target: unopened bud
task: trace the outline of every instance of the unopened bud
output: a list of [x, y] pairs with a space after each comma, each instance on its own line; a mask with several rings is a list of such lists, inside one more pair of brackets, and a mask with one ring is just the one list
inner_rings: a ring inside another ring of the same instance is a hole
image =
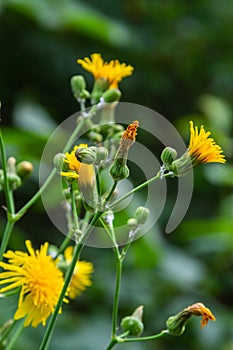
[[121, 96], [121, 91], [119, 89], [113, 88], [114, 89], [110, 89], [104, 92], [104, 95], [103, 93], [102, 97], [105, 103], [111, 103], [116, 101], [120, 101], [119, 100]]
[[137, 219], [133, 218], [129, 218], [131, 219], [128, 219], [127, 224], [131, 229], [136, 227], [138, 224], [138, 223]]
[[97, 147], [96, 154], [96, 163], [98, 164], [103, 161], [108, 157], [108, 152], [107, 148], [103, 147]]
[[84, 77], [81, 75], [76, 75], [71, 78], [71, 89], [75, 98], [77, 99], [82, 98], [80, 99], [85, 99], [89, 98], [90, 94], [89, 93], [86, 89], [86, 83]]
[[100, 78], [95, 81], [93, 89], [91, 95], [91, 100], [92, 104], [99, 102], [99, 101], [103, 94], [108, 88], [108, 84], [107, 80], [103, 78]]
[[141, 306], [137, 308], [131, 316], [127, 316], [124, 318], [123, 318], [121, 322], [121, 326], [124, 332], [129, 332], [129, 335], [135, 336], [139, 336], [142, 334], [144, 327], [143, 323], [142, 322], [143, 310], [143, 306]]
[[92, 131], [88, 133], [88, 137], [91, 141], [99, 143], [101, 143], [103, 139], [103, 137], [100, 133], [93, 131]]
[[61, 170], [62, 171], [64, 163], [64, 161], [65, 157], [66, 159], [65, 154], [61, 153], [59, 153], [55, 155], [53, 160], [54, 166], [57, 172], [60, 174]]
[[114, 181], [119, 181], [124, 179], [128, 177], [129, 175], [129, 170], [127, 165], [126, 164], [126, 159], [122, 158], [115, 158], [109, 170], [112, 177]]
[[11, 190], [15, 190], [16, 189], [22, 185], [22, 181], [20, 177], [15, 173], [8, 173], [7, 176], [9, 184], [9, 186]]
[[135, 213], [135, 219], [139, 222], [137, 223], [143, 225], [147, 220], [150, 213], [150, 210], [148, 208], [140, 206], [141, 207], [138, 207]]
[[27, 161], [22, 161], [16, 165], [16, 173], [21, 179], [25, 179], [30, 176], [34, 169], [33, 164], [31, 162]]
[[94, 164], [96, 161], [96, 153], [97, 147], [93, 147], [95, 146], [91, 147], [87, 147], [89, 148], [84, 147], [80, 147], [76, 150], [75, 155], [78, 161], [85, 164]]
[[166, 147], [162, 152], [161, 155], [161, 159], [163, 163], [164, 167], [166, 170], [170, 170], [171, 169], [171, 165], [176, 158], [177, 156], [177, 152], [174, 148], [170, 147]]

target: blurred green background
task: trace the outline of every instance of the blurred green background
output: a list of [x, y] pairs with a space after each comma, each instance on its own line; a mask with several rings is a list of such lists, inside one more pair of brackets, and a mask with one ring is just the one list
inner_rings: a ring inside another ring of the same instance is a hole
[[[157, 349], [224, 350], [233, 350], [233, 278], [232, 274], [233, 260], [233, 170], [231, 164], [232, 155], [233, 67], [233, 1], [199, 0], [192, 2], [181, 0], [154, 1], [148, 0], [77, 1], [72, 0], [0, 0], [0, 98], [2, 102], [1, 116], [8, 156], [15, 156], [19, 161], [25, 159], [31, 160], [36, 168], [34, 174], [16, 194], [17, 207], [21, 207], [38, 188], [38, 170], [43, 149], [50, 134], [59, 123], [79, 109], [70, 92], [69, 81], [73, 74], [83, 74], [83, 70], [76, 64], [76, 59], [85, 57], [94, 52], [100, 52], [106, 60], [116, 59], [136, 67], [133, 76], [124, 80], [120, 85], [123, 94], [122, 101], [136, 103], [152, 108], [172, 122], [183, 137], [187, 140], [189, 118], [210, 129], [229, 160], [226, 165], [207, 164], [195, 170], [195, 186], [191, 204], [183, 221], [171, 235], [163, 234], [176, 194], [177, 187], [170, 181], [167, 205], [157, 225], [146, 235], [134, 243], [127, 257], [123, 276], [120, 306], [120, 317], [130, 314], [138, 305], [145, 304], [145, 335], [162, 330], [168, 316], [197, 301], [201, 301], [214, 312], [217, 320], [201, 331], [198, 319], [191, 319], [184, 335], [180, 337], [167, 337], [157, 341], [119, 345], [116, 349], [143, 350]], [[114, 259], [111, 249], [86, 248], [81, 258], [94, 262], [93, 286], [74, 302], [64, 306], [51, 343], [51, 350], [75, 349], [90, 350], [102, 350], [108, 341], [111, 327], [111, 311], [114, 283]], [[35, 246], [49, 239], [51, 243], [59, 244], [64, 237], [52, 224], [45, 213], [41, 202], [37, 202], [25, 217], [16, 225], [10, 244], [11, 249], [24, 249], [24, 239], [31, 238]], [[26, 328], [15, 346], [15, 350], [37, 349], [44, 331], [43, 326], [36, 329]], [[0, 315], [1, 323], [14, 313], [16, 301], [2, 301]], [[2, 208], [0, 226], [2, 233], [5, 223], [5, 214]], [[91, 77], [87, 72], [85, 76], [90, 87]], [[159, 156], [158, 150], [154, 149], [155, 154]], [[1, 204], [5, 200], [1, 194]]]

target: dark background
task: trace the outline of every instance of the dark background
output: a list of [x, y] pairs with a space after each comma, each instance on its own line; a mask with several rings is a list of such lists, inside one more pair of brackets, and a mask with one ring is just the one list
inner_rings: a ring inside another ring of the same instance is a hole
[[[73, 74], [84, 74], [90, 88], [93, 78], [78, 65], [75, 60], [99, 51], [106, 60], [116, 59], [136, 67], [133, 76], [122, 81], [120, 87], [123, 93], [122, 101], [136, 103], [152, 108], [169, 120], [187, 141], [189, 119], [212, 130], [215, 139], [223, 148], [228, 160], [226, 165], [208, 164], [196, 169], [194, 191], [192, 201], [184, 220], [172, 234], [166, 235], [164, 231], [176, 194], [174, 183], [168, 183], [169, 193], [166, 207], [157, 225], [146, 235], [134, 243], [127, 258], [123, 276], [120, 306], [120, 318], [130, 313], [139, 305], [145, 304], [145, 335], [162, 330], [168, 316], [197, 301], [201, 301], [211, 308], [218, 321], [200, 330], [199, 318], [191, 320], [184, 335], [180, 337], [169, 337], [153, 342], [119, 345], [118, 349], [149, 349], [231, 350], [233, 346], [233, 301], [232, 297], [233, 285], [232, 269], [233, 263], [233, 214], [232, 127], [233, 65], [233, 1], [199, 0], [191, 2], [183, 0], [164, 1], [136, 0], [89, 1], [63, 0], [58, 1], [5, 0], [0, 3], [0, 98], [2, 102], [1, 118], [8, 156], [15, 156], [18, 161], [25, 159], [32, 161], [35, 167], [34, 175], [16, 193], [16, 204], [19, 209], [37, 190], [40, 159], [49, 135], [58, 124], [77, 111], [78, 107], [70, 92], [69, 81]], [[64, 306], [51, 345], [51, 349], [103, 349], [110, 335], [111, 310], [114, 281], [114, 259], [111, 249], [86, 248], [81, 258], [92, 261], [95, 267], [93, 286], [74, 302]], [[44, 211], [42, 203], [38, 201], [23, 219], [15, 227], [10, 244], [11, 249], [24, 249], [24, 240], [30, 238], [36, 247], [46, 240], [59, 245], [64, 237], [52, 224]], [[40, 326], [35, 330], [27, 327], [15, 346], [14, 350], [38, 348], [44, 329]], [[8, 300], [2, 303], [1, 322], [13, 314], [17, 302]], [[5, 215], [2, 209], [0, 227], [2, 233], [5, 225]], [[154, 153], [158, 156], [158, 149], [154, 148]]]

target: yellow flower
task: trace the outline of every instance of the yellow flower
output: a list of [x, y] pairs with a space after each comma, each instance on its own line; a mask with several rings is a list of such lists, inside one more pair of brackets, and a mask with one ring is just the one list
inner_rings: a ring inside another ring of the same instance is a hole
[[202, 125], [199, 132], [197, 126], [194, 127], [192, 121], [190, 121], [190, 140], [188, 148], [186, 152], [179, 158], [175, 160], [170, 164], [168, 164], [168, 168], [167, 170], [171, 171], [172, 176], [181, 176], [185, 175], [194, 167], [201, 164], [212, 162], [225, 163], [226, 161], [225, 157], [224, 157], [222, 148], [218, 145], [216, 143], [213, 138], [209, 138], [211, 133], [209, 131], [205, 131]]
[[44, 326], [48, 317], [53, 313], [63, 286], [64, 281], [62, 273], [57, 267], [55, 262], [47, 253], [49, 244], [47, 242], [42, 245], [39, 250], [34, 250], [32, 246], [31, 241], [27, 240], [25, 244], [29, 253], [18, 251], [9, 251], [3, 256], [8, 259], [8, 263], [0, 262], [0, 266], [7, 271], [0, 273], [0, 284], [9, 284], [0, 290], [1, 293], [20, 287], [21, 288], [19, 297], [18, 308], [13, 318], [16, 320], [26, 317], [24, 325], [25, 327], [31, 325], [36, 328], [41, 322]]
[[79, 176], [79, 172], [81, 164], [82, 163], [78, 161], [76, 156], [75, 154], [77, 150], [81, 147], [87, 148], [88, 147], [87, 144], [80, 144], [79, 146], [75, 146], [72, 152], [71, 153], [67, 152], [65, 154], [65, 158], [64, 162], [68, 164], [69, 169], [73, 171], [69, 171], [63, 172], [65, 171], [60, 172], [60, 175], [71, 178], [78, 178]]
[[98, 199], [96, 184], [95, 170], [93, 164], [88, 164], [82, 163], [77, 159], [76, 155], [76, 151], [80, 148], [88, 148], [88, 144], [80, 144], [79, 146], [75, 146], [71, 153], [65, 152], [65, 158], [64, 162], [67, 163], [70, 171], [64, 171], [60, 172], [60, 175], [70, 178], [78, 179], [78, 184], [81, 192], [84, 198], [85, 202], [90, 209], [95, 209], [97, 205]]
[[225, 163], [226, 161], [224, 155], [221, 153], [223, 152], [220, 146], [216, 144], [213, 138], [209, 138], [211, 133], [209, 131], [205, 131], [202, 125], [198, 133], [198, 126], [193, 127], [193, 123], [194, 122], [190, 121], [190, 141], [188, 149], [189, 154], [193, 162], [198, 164], [203, 163], [214, 162]]
[[109, 63], [104, 61], [100, 53], [95, 53], [91, 55], [91, 59], [87, 57], [83, 59], [78, 59], [77, 61], [84, 69], [88, 71], [94, 76], [95, 80], [102, 79], [106, 80], [110, 88], [117, 88], [120, 81], [124, 78], [132, 74], [134, 68], [130, 65], [126, 65], [125, 63], [121, 63], [117, 60], [111, 60]]
[[[92, 283], [90, 279], [90, 274], [94, 271], [92, 263], [84, 261], [78, 261], [76, 264], [70, 284], [66, 295], [71, 299], [75, 299], [76, 297], [88, 287], [92, 285]], [[71, 263], [73, 252], [73, 248], [74, 247], [70, 246], [65, 249], [64, 256], [66, 261], [68, 265]]]

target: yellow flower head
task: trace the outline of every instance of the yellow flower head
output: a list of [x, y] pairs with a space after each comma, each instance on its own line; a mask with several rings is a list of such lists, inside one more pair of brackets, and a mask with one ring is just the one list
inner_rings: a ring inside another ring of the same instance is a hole
[[[92, 285], [92, 281], [90, 280], [90, 276], [93, 271], [94, 271], [92, 263], [84, 261], [78, 261], [76, 264], [70, 284], [66, 295], [71, 299], [74, 299], [82, 292], [88, 287]], [[67, 264], [70, 264], [72, 259], [73, 252], [73, 248], [74, 247], [71, 246], [67, 247], [64, 253], [65, 261], [66, 259]]]
[[188, 149], [188, 152], [194, 165], [197, 164], [212, 162], [225, 163], [226, 161], [224, 155], [221, 153], [223, 152], [220, 146], [216, 144], [213, 138], [209, 138], [211, 133], [209, 131], [205, 131], [202, 125], [199, 132], [197, 126], [194, 128], [192, 120], [190, 123], [190, 141]]
[[117, 60], [111, 60], [109, 63], [104, 61], [100, 53], [95, 53], [91, 55], [91, 59], [87, 57], [83, 59], [78, 59], [77, 61], [84, 69], [88, 71], [94, 76], [95, 80], [101, 79], [101, 78], [106, 80], [110, 88], [117, 88], [119, 83], [122, 79], [131, 75], [134, 68], [130, 65], [126, 65], [125, 63], [121, 63]]
[[68, 166], [71, 171], [66, 171], [65, 173], [63, 170], [60, 174], [60, 175], [71, 178], [78, 178], [81, 164], [82, 163], [78, 161], [76, 156], [75, 154], [78, 149], [82, 147], [85, 148], [89, 147], [88, 146], [87, 144], [80, 144], [79, 146], [75, 146], [71, 153], [67, 152], [65, 154], [65, 158], [64, 162], [68, 164]]
[[76, 156], [76, 151], [80, 148], [88, 148], [88, 144], [80, 144], [79, 146], [75, 146], [71, 153], [65, 153], [65, 158], [64, 162], [67, 163], [70, 171], [64, 171], [60, 172], [60, 175], [70, 178], [78, 179], [79, 188], [83, 196], [86, 203], [90, 208], [95, 209], [97, 205], [97, 197], [96, 181], [94, 165], [90, 164], [83, 163], [78, 160]]
[[[201, 164], [206, 163], [212, 162], [225, 163], [226, 161], [221, 148], [219, 145], [217, 145], [213, 138], [209, 138], [211, 133], [209, 131], [205, 131], [202, 125], [199, 132], [197, 126], [194, 127], [192, 121], [190, 121], [190, 140], [188, 148], [186, 152], [179, 158], [174, 160], [172, 163], [168, 164], [168, 169], [176, 176], [181, 176], [185, 175], [194, 167]], [[167, 151], [168, 148], [164, 149]]]
[[16, 320], [26, 317], [24, 325], [27, 326], [31, 324], [33, 327], [37, 327], [41, 323], [45, 325], [47, 319], [53, 312], [58, 300], [64, 281], [62, 273], [57, 267], [55, 261], [47, 253], [49, 244], [47, 242], [42, 245], [39, 250], [34, 250], [30, 241], [28, 239], [25, 243], [28, 251], [28, 253], [19, 251], [9, 251], [3, 256], [8, 259], [8, 263], [0, 262], [0, 267], [7, 271], [0, 273], [0, 284], [8, 284], [8, 285], [0, 289], [1, 293], [20, 287], [21, 288], [19, 297], [18, 308], [13, 318]]

